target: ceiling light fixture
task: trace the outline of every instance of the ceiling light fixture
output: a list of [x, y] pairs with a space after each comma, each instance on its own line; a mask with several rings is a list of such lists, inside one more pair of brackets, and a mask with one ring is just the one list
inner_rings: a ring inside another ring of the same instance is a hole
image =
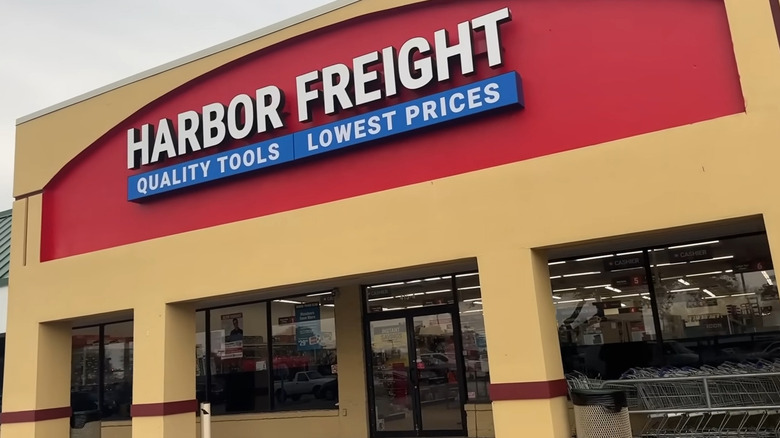
[[684, 276], [687, 278], [700, 276], [704, 276], [721, 274], [724, 272], [722, 271], [712, 271], [711, 272], [707, 272], [692, 274], [688, 274]]
[[768, 284], [769, 286], [773, 285], [773, 282], [769, 275], [766, 271], [761, 271], [761, 272]]
[[727, 255], [729, 256], [724, 256], [716, 257], [708, 259], [696, 260], [690, 261], [691, 264], [705, 262], [721, 260], [733, 259], [735, 255]]
[[671, 246], [666, 249], [669, 249], [687, 248], [689, 247], [705, 245], [711, 244], [715, 244], [719, 243], [719, 240], [711, 240], [713, 241], [708, 241], [695, 243], [679, 245]]
[[592, 275], [601, 274], [601, 272], [599, 271], [590, 271], [588, 272], [584, 272], [569, 274], [563, 275], [564, 278], [574, 277], [581, 276]]
[[602, 288], [611, 287], [611, 285], [609, 284], [601, 284], [599, 285], [585, 286], [584, 289], [591, 289]]
[[614, 257], [614, 255], [612, 254], [608, 254], [604, 255], [601, 255], [588, 257], [576, 259], [575, 261], [579, 262], [607, 258]]

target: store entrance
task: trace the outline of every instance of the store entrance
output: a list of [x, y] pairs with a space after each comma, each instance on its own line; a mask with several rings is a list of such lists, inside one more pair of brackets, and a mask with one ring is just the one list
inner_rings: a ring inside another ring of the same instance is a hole
[[369, 395], [372, 436], [466, 436], [463, 379], [458, 377], [462, 375], [462, 355], [458, 355], [460, 340], [454, 324], [455, 313], [447, 307], [423, 308], [390, 312], [368, 322], [367, 335], [371, 357], [369, 367]]

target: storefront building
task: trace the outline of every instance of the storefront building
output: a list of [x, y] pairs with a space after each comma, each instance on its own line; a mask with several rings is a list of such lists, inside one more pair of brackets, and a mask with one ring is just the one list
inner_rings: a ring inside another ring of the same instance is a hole
[[0, 431], [3, 438], [66, 437], [72, 411], [99, 411], [103, 437], [191, 437], [199, 435], [198, 402], [211, 402], [213, 436], [359, 437], [368, 436], [570, 437], [567, 374], [617, 378], [636, 367], [715, 366], [727, 361], [774, 361], [780, 337], [779, 303], [772, 259], [780, 245], [780, 209], [770, 193], [777, 185], [780, 53], [773, 15], [780, 7], [776, 0], [524, 1], [345, 0], [24, 118], [18, 121], [7, 346]]

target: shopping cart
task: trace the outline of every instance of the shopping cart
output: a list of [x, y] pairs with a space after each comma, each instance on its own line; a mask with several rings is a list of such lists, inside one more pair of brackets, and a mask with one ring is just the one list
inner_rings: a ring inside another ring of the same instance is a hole
[[727, 362], [717, 367], [707, 366], [696, 368], [632, 368], [617, 380], [605, 381], [588, 377], [578, 373], [566, 376], [570, 388], [593, 388], [618, 389], [626, 392], [630, 412], [635, 415], [644, 415], [646, 420], [638, 436], [645, 438], [706, 438], [780, 438], [780, 361], [757, 361], [759, 362], [737, 364]]

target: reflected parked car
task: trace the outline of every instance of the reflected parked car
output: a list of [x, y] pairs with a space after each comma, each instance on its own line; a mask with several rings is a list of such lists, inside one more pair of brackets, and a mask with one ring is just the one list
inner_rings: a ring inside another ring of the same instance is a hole
[[322, 399], [330, 401], [337, 400], [338, 398], [338, 380], [332, 380], [322, 385], [319, 389], [315, 394], [316, 399]]

